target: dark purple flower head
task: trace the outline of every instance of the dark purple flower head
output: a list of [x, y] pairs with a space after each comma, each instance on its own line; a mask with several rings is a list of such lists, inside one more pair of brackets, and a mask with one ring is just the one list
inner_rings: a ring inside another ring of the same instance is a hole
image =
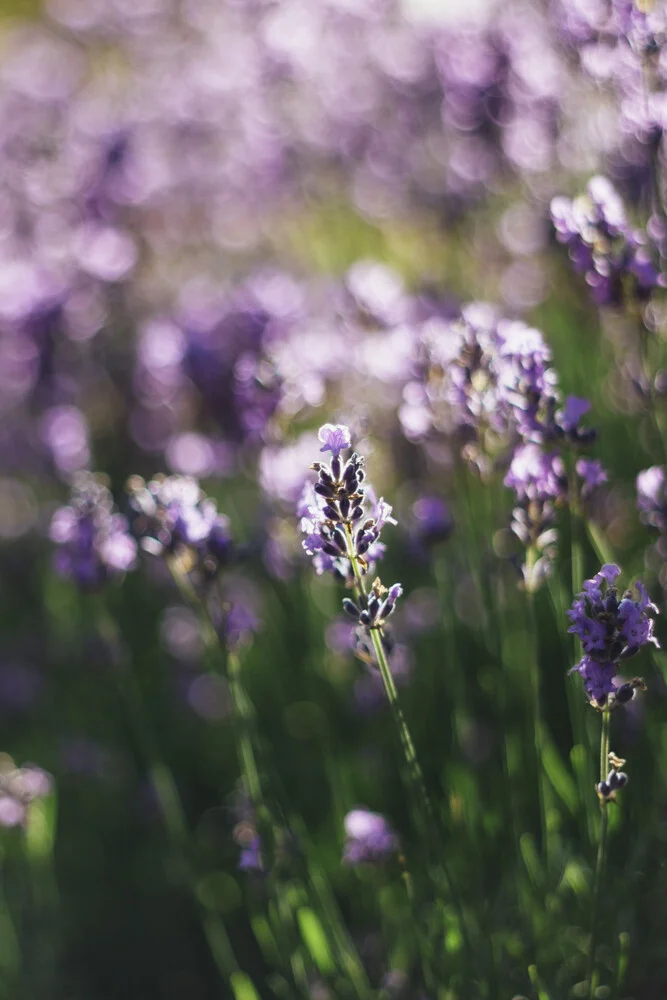
[[45, 771], [32, 765], [25, 765], [18, 769], [11, 758], [4, 753], [0, 757], [0, 826], [10, 827], [25, 823], [29, 804], [35, 799], [44, 797], [50, 793], [52, 786], [52, 779]]
[[641, 581], [636, 582], [638, 598], [634, 598], [629, 589], [622, 596], [614, 584], [621, 571], [615, 564], [604, 564], [597, 575], [584, 583], [582, 592], [578, 594], [568, 615], [570, 622], [569, 632], [578, 636], [584, 649], [584, 657], [573, 669], [582, 675], [588, 697], [599, 706], [604, 706], [616, 687], [614, 681], [619, 661], [633, 656], [645, 645], [650, 643], [658, 647], [658, 642], [653, 633], [654, 626], [653, 615], [658, 613], [657, 607], [651, 603]]
[[342, 425], [325, 424], [320, 430], [318, 436], [323, 446], [320, 451], [332, 450], [330, 466], [317, 461], [312, 467], [318, 474], [318, 481], [314, 484], [307, 480], [297, 507], [301, 530], [304, 535], [303, 546], [308, 555], [312, 555], [317, 574], [328, 571], [345, 580], [352, 579], [351, 559], [356, 559], [363, 573], [369, 572], [376, 560], [383, 555], [384, 547], [379, 540], [381, 531], [386, 524], [396, 524], [391, 507], [382, 497], [376, 498], [372, 488], [365, 483], [364, 459], [355, 452], [344, 462], [341, 457], [341, 452], [351, 446], [349, 429]]
[[103, 480], [88, 473], [80, 473], [74, 479], [70, 503], [56, 511], [50, 524], [50, 537], [57, 547], [55, 558], [56, 568], [61, 575], [71, 578], [85, 589], [97, 589], [109, 579], [133, 568], [136, 560], [137, 544], [129, 533], [126, 519], [116, 512], [111, 494]]
[[219, 513], [215, 501], [204, 494], [195, 478], [187, 476], [159, 476], [146, 483], [141, 477], [135, 476], [128, 481], [128, 488], [132, 530], [144, 550], [156, 555], [187, 557], [188, 569], [196, 566], [208, 573], [213, 573], [232, 558], [233, 545], [227, 517]]
[[653, 466], [639, 473], [636, 480], [637, 496], [637, 504], [640, 511], [641, 520], [646, 524], [657, 529], [662, 533], [667, 533], [667, 496], [665, 468], [661, 466]]
[[353, 866], [364, 864], [377, 865], [387, 861], [398, 852], [398, 838], [383, 816], [363, 808], [357, 808], [347, 814], [344, 821], [346, 839], [343, 857], [343, 863]]

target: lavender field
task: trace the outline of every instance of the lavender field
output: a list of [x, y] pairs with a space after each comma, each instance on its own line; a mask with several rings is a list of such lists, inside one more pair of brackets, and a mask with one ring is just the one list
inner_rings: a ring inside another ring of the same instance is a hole
[[59, 0], [11, 5], [0, 17], [0, 1000], [664, 1000], [667, 995], [667, 434], [667, 7], [664, 0], [513, 0], [425, 5], [394, 0]]

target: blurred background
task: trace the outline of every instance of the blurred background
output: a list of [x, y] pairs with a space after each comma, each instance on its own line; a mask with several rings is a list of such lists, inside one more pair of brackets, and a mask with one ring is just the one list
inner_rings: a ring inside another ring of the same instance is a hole
[[[600, 720], [569, 670], [579, 659], [565, 612], [581, 585], [608, 557], [622, 565], [624, 586], [639, 575], [663, 610], [664, 490], [648, 510], [637, 510], [636, 476], [664, 462], [664, 223], [662, 165], [667, 73], [664, 4], [608, 0], [432, 2], [387, 0], [2, 0], [0, 31], [0, 647], [1, 794], [19, 807], [0, 816], [0, 993], [9, 1000], [129, 1000], [380, 997], [384, 1000], [587, 997], [586, 969], [599, 808], [595, 790]], [[196, 477], [227, 519], [234, 553], [218, 570], [219, 599], [231, 610], [262, 780], [286, 839], [274, 874], [252, 857], [258, 826], [241, 779], [230, 680], [207, 648], [201, 616], [145, 544], [129, 570], [84, 580], [57, 554], [52, 519], [85, 471], [100, 473], [121, 514], [128, 515], [127, 479], [160, 473]], [[430, 909], [415, 910], [406, 887], [406, 865], [418, 886], [430, 880], [401, 772], [401, 752], [377, 670], [355, 652], [354, 627], [341, 613], [342, 584], [314, 570], [302, 549], [296, 507], [320, 448], [316, 429], [326, 422], [348, 424], [376, 492], [393, 505], [381, 577], [405, 588], [392, 627], [391, 666], [444, 832], [441, 845], [462, 906], [441, 894]], [[665, 660], [644, 650], [626, 673], [643, 675], [649, 691], [612, 718], [612, 748], [628, 760], [629, 783], [614, 810], [600, 924], [600, 998], [662, 1000], [667, 993]], [[589, 399], [587, 458], [603, 464], [576, 509], [561, 487], [533, 579], [506, 479], [516, 441], [485, 357], [505, 318], [517, 321], [546, 366], [555, 406], [569, 396]], [[359, 806], [384, 815], [402, 846], [387, 864], [345, 862], [345, 816]], [[423, 919], [439, 971], [428, 984], [419, 942]], [[475, 358], [461, 346], [461, 311], [471, 304], [466, 321], [479, 335]], [[471, 942], [475, 974], [467, 973], [462, 912]]]

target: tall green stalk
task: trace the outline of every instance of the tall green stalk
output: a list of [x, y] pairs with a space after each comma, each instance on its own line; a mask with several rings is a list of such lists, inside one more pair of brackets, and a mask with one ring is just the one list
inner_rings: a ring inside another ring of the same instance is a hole
[[[600, 796], [601, 821], [595, 872], [587, 976], [589, 984], [589, 1000], [593, 1000], [597, 989], [597, 974], [595, 968], [595, 957], [601, 893], [606, 861], [609, 804], [607, 798]], [[600, 782], [605, 781], [608, 772], [609, 752], [610, 709], [604, 709], [602, 713], [602, 720], [600, 750]]]
[[[436, 847], [436, 854], [446, 880], [446, 888], [456, 909], [469, 971], [471, 958], [470, 944], [462, 905], [454, 885], [442, 848], [442, 834], [439, 821], [428, 792], [411, 733], [400, 704], [397, 689], [383, 648], [381, 628], [370, 628], [370, 634], [376, 659], [402, 748], [407, 768], [408, 783], [414, 799], [422, 812], [425, 830]], [[349, 560], [353, 574], [357, 599], [365, 607], [368, 602], [364, 578], [355, 552], [351, 525], [345, 524]]]

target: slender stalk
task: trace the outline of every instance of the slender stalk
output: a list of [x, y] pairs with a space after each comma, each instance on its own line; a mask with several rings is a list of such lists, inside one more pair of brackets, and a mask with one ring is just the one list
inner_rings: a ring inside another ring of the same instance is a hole
[[[540, 671], [537, 644], [531, 644], [533, 648], [533, 655], [530, 667], [532, 720], [533, 738], [536, 767], [536, 775], [540, 812], [541, 839], [548, 865], [549, 857], [549, 845], [545, 780], [544, 770], [542, 761], [543, 755], [543, 721], [542, 717]], [[528, 588], [527, 593], [528, 610], [532, 636], [537, 637], [538, 633], [535, 609], [535, 593]], [[527, 552], [527, 560], [529, 571], [533, 568], [538, 557], [537, 551], [532, 545]]]
[[[606, 860], [608, 821], [608, 802], [606, 798], [600, 797], [601, 821], [595, 872], [589, 953], [588, 960], [587, 978], [589, 983], [589, 1000], [593, 1000], [597, 989], [597, 977], [595, 967], [595, 957], [601, 892]], [[610, 712], [608, 709], [602, 711], [602, 720], [600, 750], [600, 782], [606, 779], [608, 769], [609, 749]]]
[[[422, 804], [429, 819], [435, 821], [435, 812], [426, 788], [422, 770], [418, 760], [414, 743], [411, 733], [399, 702], [398, 694], [393, 677], [386, 658], [381, 636], [381, 629], [371, 628], [370, 633], [375, 655], [385, 690], [399, 735], [412, 787]], [[352, 569], [358, 598], [367, 605], [367, 595], [365, 583], [354, 549], [351, 526], [345, 525], [348, 546], [348, 556]]]
[[[422, 769], [417, 756], [414, 741], [400, 704], [398, 694], [382, 642], [381, 629], [371, 628], [370, 633], [374, 651], [378, 666], [400, 740], [407, 767], [408, 780], [413, 796], [423, 811], [424, 815], [426, 833], [434, 837], [438, 848], [437, 855], [445, 878], [446, 888], [456, 909], [464, 945], [467, 963], [470, 969], [471, 954], [470, 945], [462, 905], [453, 883], [442, 849], [443, 840], [438, 819], [426, 787]], [[355, 553], [351, 526], [346, 523], [345, 527], [348, 549], [348, 555], [354, 579], [357, 599], [365, 606], [367, 602], [367, 591], [358, 558]]]

